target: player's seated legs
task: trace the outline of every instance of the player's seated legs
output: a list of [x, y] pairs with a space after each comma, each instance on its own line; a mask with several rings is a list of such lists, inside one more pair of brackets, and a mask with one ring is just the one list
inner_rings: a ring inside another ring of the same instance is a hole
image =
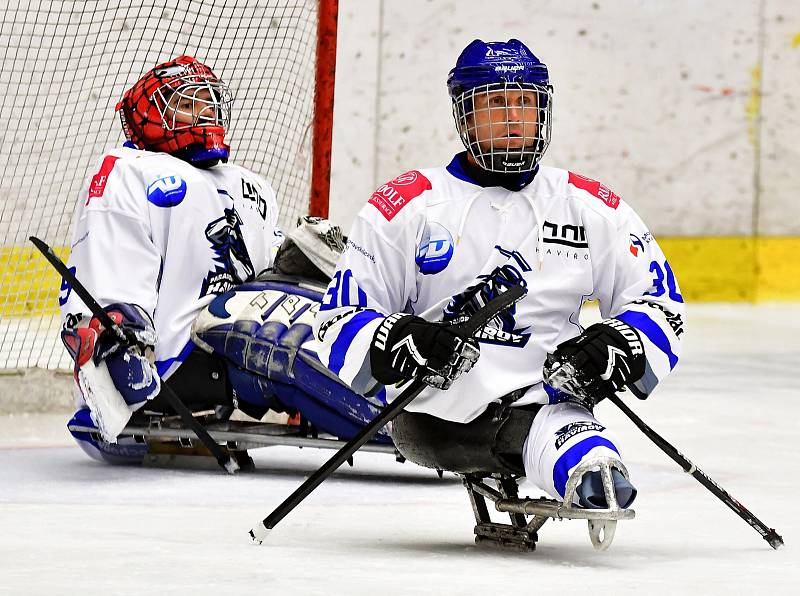
[[[225, 360], [229, 379], [236, 396], [236, 406], [257, 418], [269, 409], [293, 413], [298, 412], [317, 429], [341, 438], [351, 438], [379, 413], [381, 403], [375, 398], [371, 401], [354, 392], [318, 361], [311, 323], [322, 297], [323, 287], [316, 291], [313, 285], [275, 278], [241, 285], [217, 297], [196, 319], [192, 333], [193, 340], [206, 351], [219, 355]], [[377, 441], [390, 442], [385, 429], [376, 436]]]
[[[543, 406], [535, 417], [523, 449], [523, 458], [527, 478], [551, 496], [562, 501], [570, 475], [578, 465], [595, 457], [603, 457], [622, 462], [613, 434], [596, 420], [585, 407], [569, 402]], [[573, 504], [588, 508], [608, 508], [599, 470], [585, 473], [578, 485]], [[616, 499], [621, 508], [629, 508], [636, 496], [636, 490], [618, 471], [611, 468]]]
[[465, 474], [488, 475], [498, 473], [520, 476], [524, 471], [521, 452], [539, 405], [534, 405], [517, 408], [504, 406], [494, 402], [477, 418], [467, 423], [460, 423], [444, 420], [427, 414], [414, 412], [401, 412], [392, 423], [392, 437], [398, 450], [407, 459], [422, 466]]
[[[181, 400], [191, 411], [196, 412], [206, 410], [213, 410], [219, 406], [228, 406], [232, 404], [231, 392], [225, 363], [219, 356], [207, 353], [195, 346], [184, 359], [176, 371], [164, 382], [178, 395]], [[163, 395], [159, 395], [148, 403], [142, 411], [143, 416], [152, 412], [167, 414], [175, 414], [167, 399]]]

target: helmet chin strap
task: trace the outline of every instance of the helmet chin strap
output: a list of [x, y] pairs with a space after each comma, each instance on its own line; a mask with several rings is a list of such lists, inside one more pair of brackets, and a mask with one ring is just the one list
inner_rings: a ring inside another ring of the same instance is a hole
[[490, 172], [502, 174], [515, 174], [533, 171], [536, 165], [534, 162], [538, 153], [539, 140], [536, 145], [527, 146], [517, 149], [496, 150], [482, 151], [479, 145], [474, 140], [470, 139], [468, 150], [478, 166]]
[[485, 154], [476, 159], [479, 165], [490, 171], [504, 173], [519, 173], [533, 170], [534, 151], [505, 151], [503, 152], [492, 152]]
[[480, 165], [470, 153], [465, 153], [461, 163], [466, 173], [476, 182], [482, 186], [497, 186], [505, 188], [508, 190], [517, 191], [526, 186], [532, 181], [538, 168], [534, 168], [532, 171], [516, 172], [510, 172], [504, 173], [491, 171]]

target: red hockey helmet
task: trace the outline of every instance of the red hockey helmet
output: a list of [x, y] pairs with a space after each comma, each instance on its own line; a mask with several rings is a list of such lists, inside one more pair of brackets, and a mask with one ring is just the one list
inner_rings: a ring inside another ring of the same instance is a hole
[[210, 68], [190, 56], [183, 55], [155, 67], [142, 76], [125, 94], [116, 107], [120, 114], [123, 129], [128, 139], [140, 148], [169, 153], [196, 164], [228, 160], [230, 147], [223, 142], [228, 126], [232, 97], [228, 86], [213, 73]]

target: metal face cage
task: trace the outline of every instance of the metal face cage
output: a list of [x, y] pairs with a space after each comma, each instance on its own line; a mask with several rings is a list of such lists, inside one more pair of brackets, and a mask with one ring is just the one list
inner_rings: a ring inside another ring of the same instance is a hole
[[552, 115], [552, 87], [526, 83], [508, 82], [479, 86], [466, 91], [453, 100], [453, 115], [462, 143], [482, 168], [492, 172], [509, 173], [534, 171], [550, 143]]
[[228, 85], [221, 81], [203, 80], [199, 81], [197, 76], [189, 75], [161, 86], [153, 93], [151, 100], [156, 105], [165, 129], [174, 131], [203, 126], [220, 126], [227, 132], [230, 121], [230, 108], [233, 98]]

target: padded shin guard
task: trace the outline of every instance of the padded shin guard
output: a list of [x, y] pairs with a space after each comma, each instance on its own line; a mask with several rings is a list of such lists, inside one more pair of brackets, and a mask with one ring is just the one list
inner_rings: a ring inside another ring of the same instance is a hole
[[[217, 297], [198, 317], [193, 327], [192, 339], [205, 351], [219, 355], [227, 361], [230, 381], [237, 397], [237, 405], [245, 411], [264, 411], [268, 408], [298, 412], [319, 430], [344, 439], [353, 437], [378, 414], [380, 405], [377, 399], [371, 401], [353, 391], [319, 361], [311, 325], [322, 294], [303, 285], [277, 281], [263, 281], [245, 284]], [[381, 430], [375, 440], [390, 442], [387, 431]]]
[[[598, 456], [621, 460], [616, 439], [610, 431], [596, 420], [588, 410], [576, 404], [566, 402], [558, 404], [543, 406], [535, 418], [524, 447], [523, 454], [526, 477], [552, 497], [559, 500], [564, 499], [566, 485], [574, 469], [583, 462]], [[577, 494], [573, 504], [578, 505]]]

